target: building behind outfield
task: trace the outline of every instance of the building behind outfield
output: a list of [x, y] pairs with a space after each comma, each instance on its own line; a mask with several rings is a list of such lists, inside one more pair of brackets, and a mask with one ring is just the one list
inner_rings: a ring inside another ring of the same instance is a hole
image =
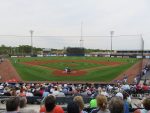
[[150, 50], [117, 50], [115, 54], [116, 54], [116, 55], [127, 56], [135, 58], [150, 58]]
[[145, 51], [139, 50], [116, 50], [111, 53], [112, 52], [94, 52], [90, 53], [90, 56], [94, 56], [107, 57], [115, 57], [130, 58], [150, 58], [150, 50], [143, 50]]

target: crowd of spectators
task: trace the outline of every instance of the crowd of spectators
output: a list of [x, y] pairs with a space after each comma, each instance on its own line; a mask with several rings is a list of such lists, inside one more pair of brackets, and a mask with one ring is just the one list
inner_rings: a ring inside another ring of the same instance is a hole
[[[33, 109], [28, 109], [26, 106], [26, 104], [27, 102], [25, 97], [12, 97], [7, 100], [6, 105], [6, 111], [2, 113], [66, 113], [64, 112], [71, 113], [87, 113], [87, 111], [84, 111], [84, 102], [82, 98], [82, 96], [75, 96], [73, 100], [67, 104], [67, 108], [65, 112], [61, 106], [56, 104], [56, 96], [50, 94], [50, 95], [47, 96], [44, 101], [44, 105], [40, 107], [40, 111], [38, 112]], [[121, 95], [117, 95], [112, 97], [108, 102], [107, 97], [107, 96], [100, 94], [96, 96], [97, 107], [93, 108], [90, 112], [91, 113], [129, 113], [129, 105], [130, 103], [126, 101], [126, 97]], [[133, 112], [136, 113], [150, 113], [150, 97], [145, 97], [147, 98], [144, 98], [142, 103], [143, 107], [143, 109], [138, 109]]]
[[[19, 103], [17, 108], [15, 108], [16, 112], [17, 110], [23, 113], [36, 113], [36, 111], [35, 111], [31, 109], [31, 110], [25, 107], [27, 103], [27, 97], [41, 97], [42, 99], [43, 105], [41, 105], [39, 113], [51, 113], [52, 109], [57, 111], [53, 113], [63, 113], [64, 111], [61, 107], [61, 106], [56, 105], [56, 98], [61, 97], [74, 97], [72, 100], [72, 104], [70, 101], [68, 104], [68, 108], [67, 106], [68, 113], [75, 113], [70, 111], [70, 109], [78, 109], [74, 108], [77, 105], [79, 108], [79, 113], [85, 113], [89, 112], [89, 111], [84, 110], [85, 106], [83, 98], [88, 97], [92, 100], [89, 102], [89, 106], [90, 110], [91, 113], [121, 113], [121, 109], [123, 109], [124, 113], [129, 113], [129, 110], [131, 106], [132, 97], [135, 96], [140, 98], [143, 99], [145, 93], [150, 94], [150, 86], [145, 84], [130, 84], [126, 83], [106, 84], [88, 84], [90, 83], [84, 84], [73, 84], [67, 83], [69, 84], [57, 83], [1, 83], [0, 86], [0, 95], [1, 97], [6, 96], [13, 96], [13, 99], [15, 98], [15, 100], [11, 100], [11, 98], [7, 100], [6, 107], [7, 112], [12, 111], [12, 108], [9, 108], [9, 106], [14, 107], [9, 104], [16, 103], [20, 102]], [[147, 99], [149, 100], [144, 102], [150, 106], [150, 99], [148, 98]], [[114, 101], [118, 101], [116, 104], [115, 103], [111, 104], [108, 104], [108, 99], [110, 103]], [[51, 105], [48, 104], [52, 104], [51, 101], [54, 104], [52, 108], [47, 107]], [[117, 105], [115, 106], [120, 108], [117, 109], [110, 105]], [[123, 108], [120, 107], [120, 104], [123, 102]], [[118, 98], [122, 101], [122, 102], [121, 102], [116, 99]], [[145, 109], [149, 110], [149, 107]], [[114, 110], [119, 110], [120, 109], [120, 111], [116, 111]], [[16, 102], [11, 102], [11, 101], [15, 101]], [[18, 97], [20, 97], [19, 99], [18, 101]], [[117, 97], [117, 98], [113, 98], [113, 97]], [[138, 110], [136, 113], [139, 112]]]
[[5, 96], [24, 96], [31, 97], [35, 96], [44, 97], [49, 96], [47, 95], [52, 94], [57, 97], [75, 96], [80, 95], [86, 97], [93, 97], [98, 94], [102, 94], [108, 97], [110, 97], [114, 94], [120, 92], [125, 91], [129, 94], [142, 94], [147, 92], [148, 94], [150, 91], [150, 86], [146, 84], [131, 84], [125, 83], [119, 84], [121, 83], [111, 84], [88, 84], [90, 83], [84, 84], [75, 84], [67, 83], [69, 84], [57, 83], [0, 83], [0, 95]]

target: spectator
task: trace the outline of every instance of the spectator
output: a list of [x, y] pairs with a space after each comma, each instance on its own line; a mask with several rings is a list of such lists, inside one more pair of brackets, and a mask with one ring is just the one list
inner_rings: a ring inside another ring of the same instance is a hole
[[59, 92], [57, 86], [56, 87], [55, 85], [54, 90], [52, 93], [53, 95], [58, 96]]
[[96, 97], [98, 109], [91, 110], [93, 111], [90, 113], [110, 113], [110, 112], [107, 108], [107, 97], [103, 95], [99, 95]]
[[16, 91], [16, 89], [12, 88], [11, 91], [11, 96], [17, 96]]
[[113, 97], [110, 102], [109, 105], [109, 107], [110, 113], [123, 113], [124, 111], [124, 104], [123, 100], [118, 97]]
[[46, 87], [43, 93], [42, 97], [47, 97], [49, 94], [48, 89]]
[[41, 98], [43, 95], [44, 91], [44, 87], [41, 86], [39, 91]]
[[33, 97], [33, 94], [29, 88], [26, 93], [26, 97]]
[[90, 102], [90, 108], [96, 108], [97, 107], [97, 103], [95, 98], [93, 98]]
[[103, 88], [101, 94], [102, 95], [109, 97], [108, 93], [107, 93], [105, 88]]
[[5, 87], [3, 93], [4, 91], [4, 96], [11, 96], [10, 89], [9, 87]]
[[129, 113], [129, 103], [127, 101], [128, 96], [129, 97], [128, 93], [124, 91], [123, 94], [124, 107], [124, 113]]
[[139, 109], [133, 112], [136, 113], [150, 113], [150, 97], [149, 97], [145, 99], [144, 98], [143, 105], [144, 109]]
[[26, 96], [26, 95], [23, 88], [22, 89], [21, 87], [19, 96], [24, 97], [22, 96]]
[[67, 113], [80, 113], [80, 109], [77, 103], [76, 102], [72, 102], [68, 104], [67, 107]]
[[88, 113], [85, 111], [83, 111], [84, 107], [84, 102], [82, 96], [75, 96], [73, 100], [73, 101], [77, 103], [80, 109], [80, 113]]
[[49, 95], [49, 96], [45, 98], [45, 105], [43, 106], [41, 106], [40, 111], [40, 113], [44, 113], [42, 112], [47, 113], [64, 113], [63, 109], [59, 106], [57, 105], [56, 104], [56, 99], [53, 95]]
[[6, 103], [6, 108], [7, 112], [5, 113], [21, 113], [18, 111], [19, 109], [20, 100], [19, 97], [12, 97], [14, 98], [9, 98]]
[[38, 113], [32, 109], [30, 109], [26, 107], [27, 101], [26, 97], [20, 97], [20, 112], [23, 113]]
[[121, 89], [127, 91], [131, 90], [130, 89], [130, 88], [129, 84], [126, 83], [122, 85]]
[[128, 96], [129, 97], [128, 93], [124, 91], [123, 94], [120, 92], [117, 93], [116, 96], [123, 100], [124, 104], [124, 113], [129, 113], [129, 103], [127, 101]]
[[39, 91], [39, 90], [36, 89], [34, 92], [34, 96], [38, 96], [41, 97], [42, 96]]
[[57, 96], [58, 97], [65, 97], [65, 94], [61, 91], [63, 90], [60, 90]]
[[118, 97], [122, 99], [123, 99], [123, 94], [120, 92], [119, 92], [115, 95]]
[[2, 94], [3, 96], [4, 93], [4, 89], [3, 91], [4, 86], [2, 85], [0, 85], [0, 96]]

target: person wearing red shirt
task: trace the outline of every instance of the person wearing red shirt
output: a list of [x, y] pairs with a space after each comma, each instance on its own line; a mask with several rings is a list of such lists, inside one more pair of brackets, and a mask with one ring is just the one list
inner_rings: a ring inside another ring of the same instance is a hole
[[58, 105], [56, 105], [56, 99], [53, 95], [49, 95], [51, 96], [46, 97], [44, 106], [41, 106], [40, 111], [40, 113], [64, 113], [64, 110], [62, 109], [63, 108]]

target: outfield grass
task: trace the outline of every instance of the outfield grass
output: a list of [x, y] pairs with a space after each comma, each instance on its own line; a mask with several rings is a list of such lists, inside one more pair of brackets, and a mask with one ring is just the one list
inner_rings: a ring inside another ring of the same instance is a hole
[[[10, 59], [13, 65], [16, 69], [19, 74], [23, 80], [28, 81], [97, 81], [95, 82], [101, 81], [105, 82], [106, 81], [110, 81], [122, 73], [129, 68], [138, 61], [138, 59], [128, 58], [113, 58], [95, 57], [43, 57], [39, 58], [37, 57], [33, 58], [33, 57], [31, 58], [12, 58]], [[85, 75], [77, 76], [57, 76], [53, 75], [53, 71], [48, 69], [42, 68], [38, 66], [31, 66], [22, 64], [23, 62], [40, 61], [48, 61], [50, 60], [60, 60], [60, 62], [56, 63], [51, 63], [43, 64], [40, 66], [49, 67], [50, 67], [63, 70], [65, 67], [69, 65], [73, 70], [78, 70], [91, 68], [96, 67], [97, 67], [104, 67], [99, 69], [93, 70], [89, 70]], [[124, 64], [115, 67], [109, 66], [105, 66], [101, 64], [90, 63], [86, 62], [66, 62], [61, 62], [61, 60], [68, 60], [66, 61], [73, 60], [89, 60], [98, 61], [121, 62]], [[71, 67], [72, 64], [77, 66], [73, 66]]]
[[62, 70], [64, 70], [65, 67], [68, 67], [72, 70], [78, 70], [90, 68], [95, 67], [104, 66], [101, 64], [97, 64], [85, 62], [72, 62], [74, 63], [70, 62], [60, 62], [58, 63], [54, 63], [42, 64], [41, 66], [51, 67], [54, 68]]

